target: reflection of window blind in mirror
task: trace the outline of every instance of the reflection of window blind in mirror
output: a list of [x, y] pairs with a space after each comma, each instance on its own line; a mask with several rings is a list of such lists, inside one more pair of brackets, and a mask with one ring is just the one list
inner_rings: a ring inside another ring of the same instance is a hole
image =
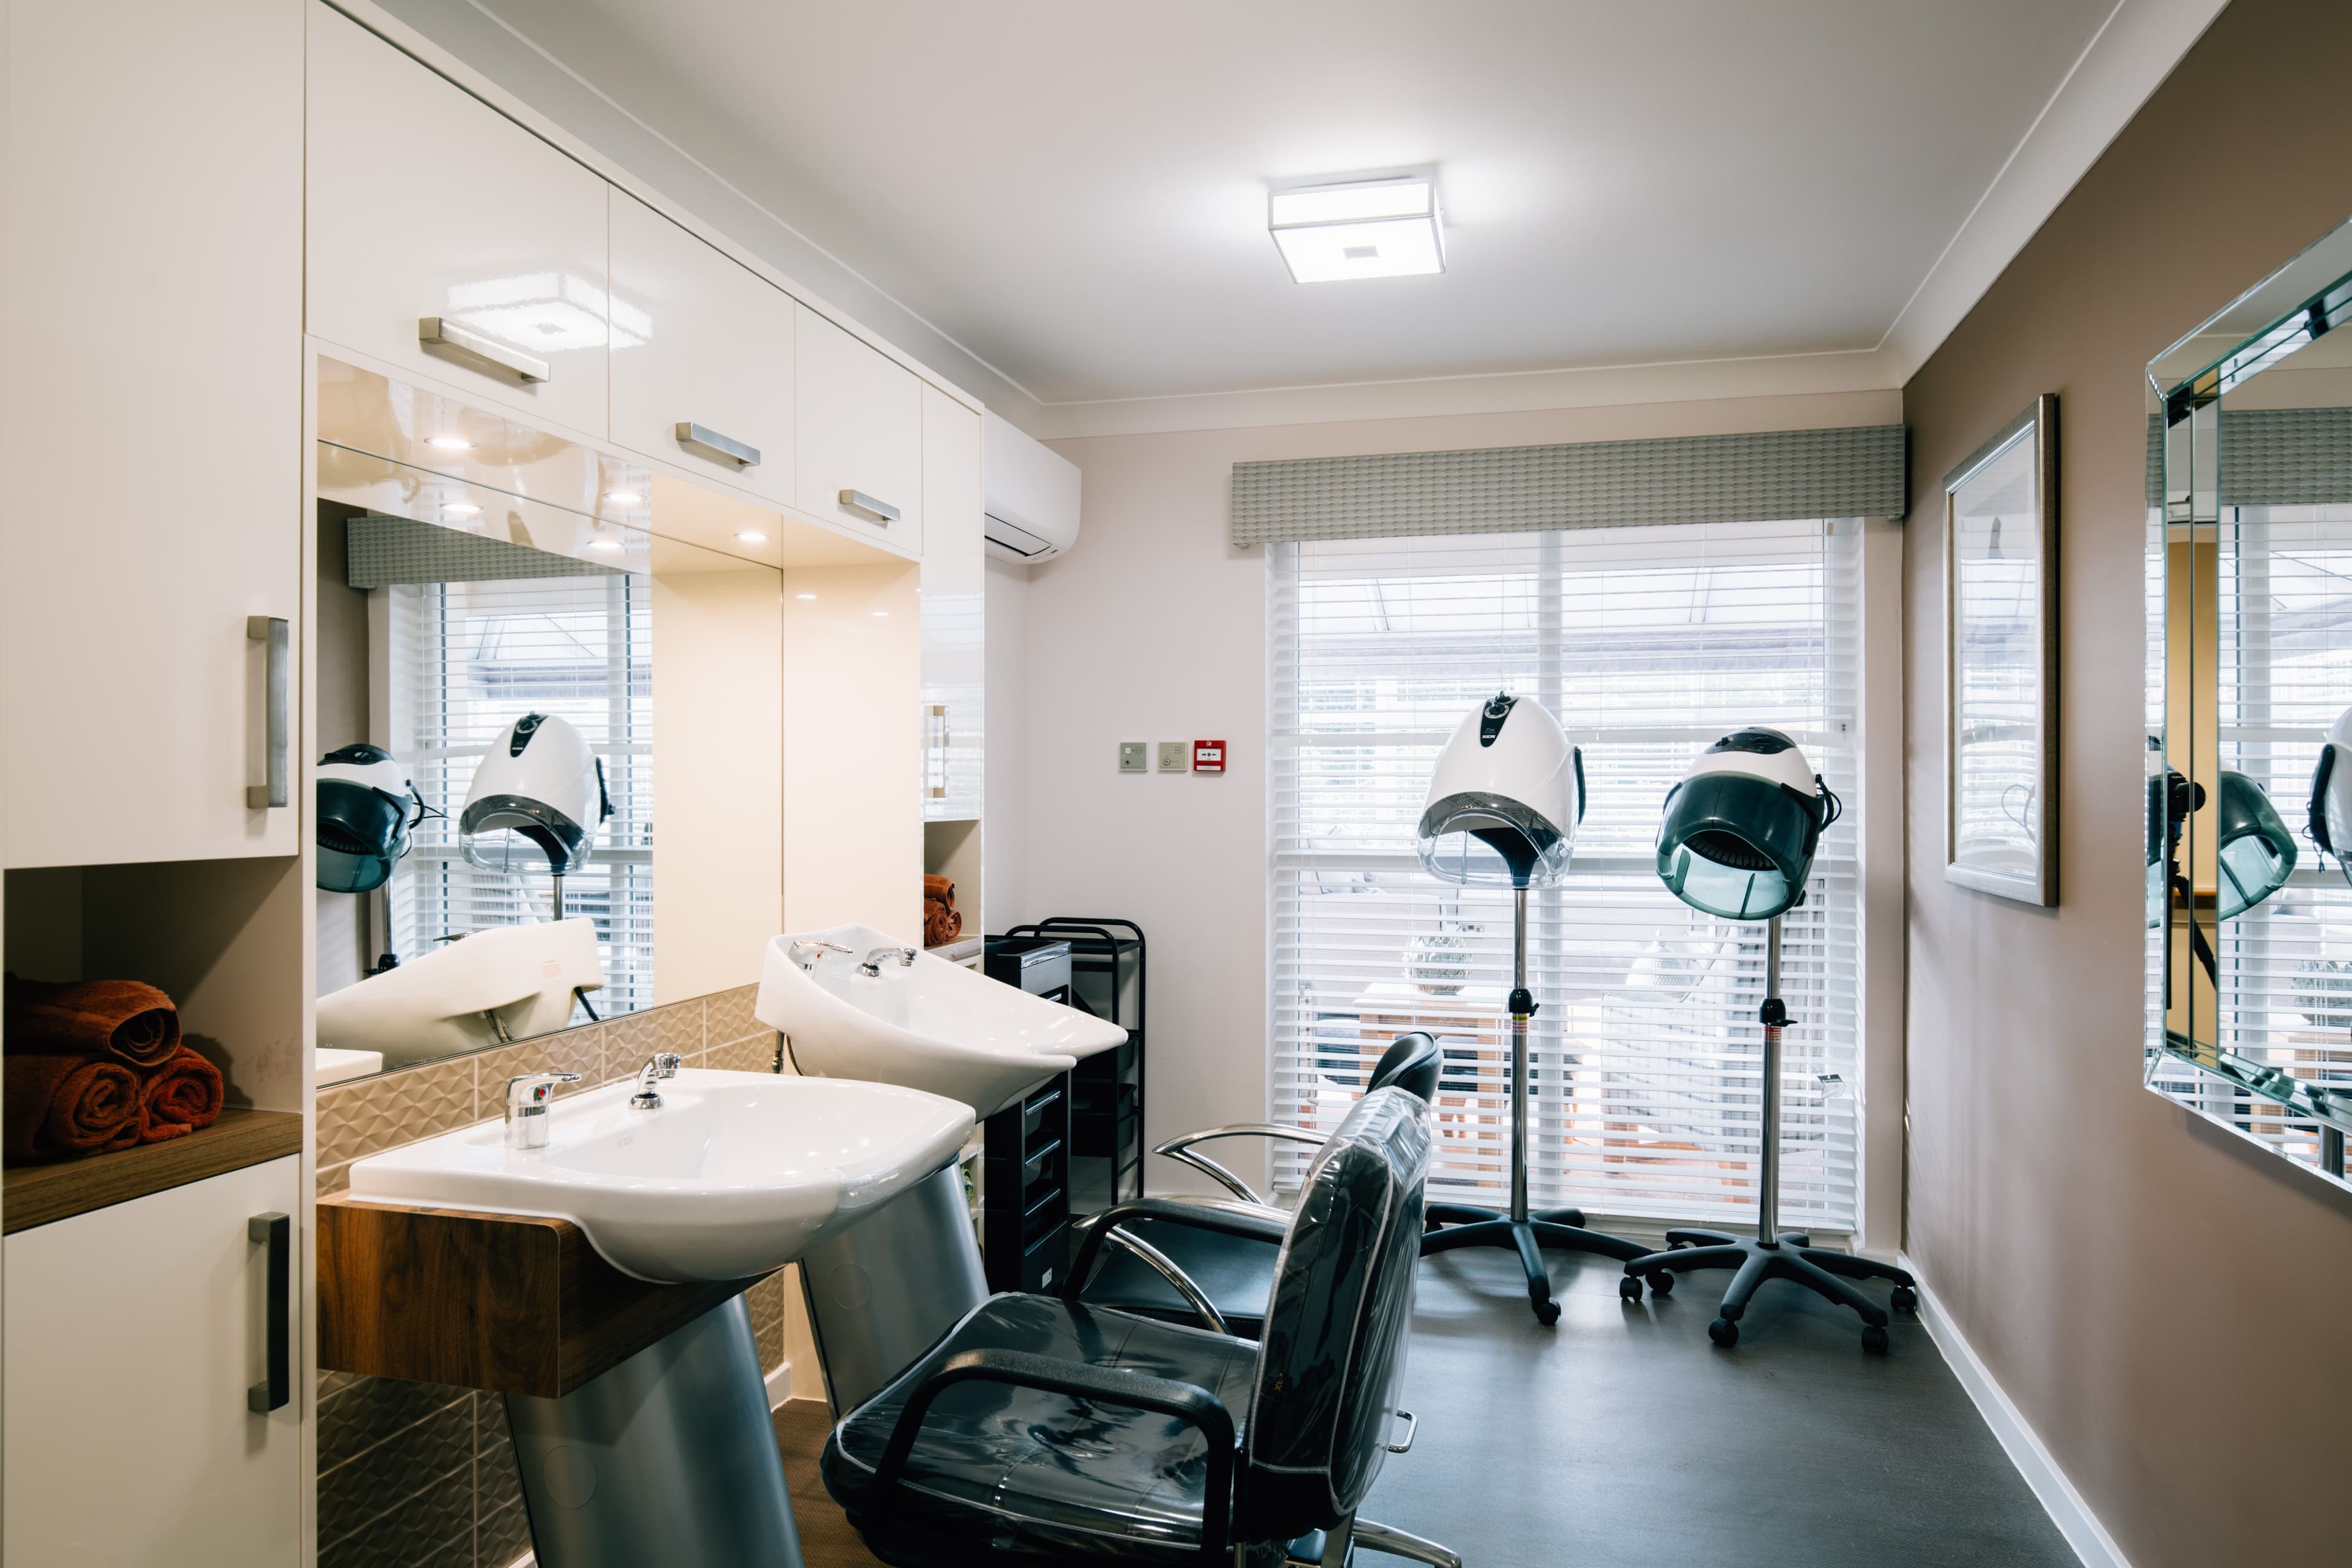
[[2035, 487], [2038, 450], [2031, 430], [1987, 463], [1954, 493], [1951, 518], [1956, 575], [1953, 674], [1955, 824], [1953, 859], [1973, 868], [2028, 878], [2036, 875], [2042, 828], [2040, 688], [2043, 664], [2040, 605], [2042, 551]]
[[[1787, 917], [1783, 989], [1798, 1025], [1789, 1031], [1781, 1213], [1791, 1226], [1851, 1228], [1855, 1213], [1858, 907], [1858, 525], [1809, 520], [1270, 544], [1274, 1110], [1277, 1121], [1328, 1129], [1360, 1092], [1365, 1071], [1396, 1033], [1428, 1028], [1447, 1050], [1432, 1198], [1497, 1202], [1507, 1194], [1510, 895], [1439, 884], [1418, 868], [1413, 834], [1432, 765], [1453, 726], [1500, 687], [1545, 702], [1582, 748], [1590, 797], [1566, 887], [1531, 894], [1530, 970], [1536, 998], [1529, 1152], [1532, 1201], [1607, 1213], [1748, 1222], [1756, 1201], [1764, 925], [1714, 921], [1675, 900], [1656, 878], [1654, 840], [1663, 797], [1702, 747], [1745, 722], [1790, 731], [1849, 807], [1817, 857], [1806, 904]], [[1295, 1185], [1304, 1159], [1286, 1152], [1276, 1180]]]
[[560, 716], [576, 726], [603, 762], [614, 814], [596, 836], [592, 860], [564, 879], [566, 914], [595, 921], [605, 988], [590, 998], [599, 1015], [635, 1010], [654, 1000], [652, 640], [648, 580], [639, 574], [394, 585], [387, 592], [392, 749], [408, 763], [425, 801], [448, 816], [425, 821], [391, 884], [394, 932], [404, 956], [421, 955], [445, 936], [549, 916], [549, 877], [506, 878], [467, 865], [458, 849], [457, 823], [478, 760], [505, 728], [528, 711]]
[[[2219, 923], [2215, 946], [2221, 982], [2216, 1023], [2220, 1047], [2305, 1082], [2352, 1093], [2352, 889], [2333, 860], [2320, 854], [2304, 833], [2313, 773], [2329, 725], [2352, 703], [2352, 504], [2223, 507], [2218, 531], [2218, 737], [2220, 768], [2244, 773], [2263, 788], [2297, 843], [2298, 862], [2285, 887], [2238, 918]], [[2162, 1087], [2306, 1163], [2317, 1161], [2316, 1131], [2281, 1106], [2166, 1059], [2157, 1068]]]

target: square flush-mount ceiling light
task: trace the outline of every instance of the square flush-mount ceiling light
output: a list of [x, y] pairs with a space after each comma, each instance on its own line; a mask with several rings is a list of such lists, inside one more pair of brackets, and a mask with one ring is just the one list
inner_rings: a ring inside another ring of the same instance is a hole
[[1433, 172], [1406, 175], [1334, 180], [1276, 188], [1269, 194], [1268, 227], [1296, 282], [1304, 283], [1440, 273], [1444, 270], [1442, 224]]

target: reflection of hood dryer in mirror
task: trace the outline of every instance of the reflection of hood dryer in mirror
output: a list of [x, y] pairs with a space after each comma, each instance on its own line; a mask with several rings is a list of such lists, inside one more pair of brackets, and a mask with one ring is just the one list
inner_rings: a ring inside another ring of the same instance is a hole
[[2308, 836], [2322, 854], [2333, 859], [2352, 883], [2352, 710], [2347, 710], [2333, 722], [2315, 769], [2308, 807]]
[[428, 813], [403, 763], [379, 746], [362, 743], [342, 747], [321, 757], [316, 779], [317, 887], [322, 890], [360, 894], [380, 889], [389, 879], [394, 865], [411, 848], [411, 831]]
[[2227, 921], [2248, 911], [2284, 886], [2298, 859], [2293, 837], [2260, 784], [2242, 773], [2224, 769], [2220, 772], [2215, 831], [2218, 878], [2216, 920]]
[[518, 720], [499, 736], [477, 767], [459, 821], [460, 847], [467, 863], [511, 877], [546, 869], [553, 878], [553, 916], [560, 921], [563, 916], [562, 879], [590, 858], [597, 828], [613, 814], [601, 762], [576, 727], [561, 718], [533, 712]]
[[567, 1026], [581, 994], [599, 990], [604, 983], [593, 921], [583, 918], [552, 922], [500, 926], [474, 932], [390, 970], [320, 998], [317, 1012], [318, 1043], [322, 1047], [381, 1051], [389, 1068], [548, 1033]]

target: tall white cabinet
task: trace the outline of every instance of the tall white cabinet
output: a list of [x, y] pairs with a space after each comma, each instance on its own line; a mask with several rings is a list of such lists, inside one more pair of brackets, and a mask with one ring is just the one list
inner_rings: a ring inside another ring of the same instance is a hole
[[981, 935], [983, 783], [986, 728], [984, 506], [982, 417], [964, 405], [929, 386], [924, 388], [922, 442], [927, 538], [922, 568], [922, 771], [919, 787], [924, 824], [926, 873], [950, 877], [964, 922], [960, 942]]
[[247, 635], [253, 616], [293, 625], [301, 616], [303, 0], [210, 0], [203, 5], [10, 0], [5, 9], [5, 381], [0, 435], [10, 493], [0, 511], [0, 649], [5, 864], [25, 867], [296, 854], [299, 813], [247, 793], [270, 782], [271, 746], [292, 744], [295, 648]]
[[271, 1297], [290, 1285], [283, 1258], [273, 1280], [267, 1215], [292, 1222], [302, 1193], [299, 1158], [285, 1157], [19, 1232], [5, 1241], [5, 1325], [9, 1344], [5, 1392], [5, 1559], [10, 1563], [128, 1568], [167, 1563], [195, 1568], [268, 1568], [301, 1563], [305, 1472], [301, 1464], [300, 1397], [264, 1410], [274, 1355], [289, 1394], [298, 1359], [290, 1344], [271, 1344], [273, 1307], [284, 1331], [299, 1331], [289, 1303]]

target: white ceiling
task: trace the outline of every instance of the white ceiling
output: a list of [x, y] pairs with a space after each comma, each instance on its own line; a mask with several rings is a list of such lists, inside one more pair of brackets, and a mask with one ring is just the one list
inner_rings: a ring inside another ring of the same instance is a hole
[[[1241, 392], [1668, 363], [1870, 353], [1881, 348], [2109, 18], [2118, 0], [1505, 0], [1448, 5], [1402, 0], [1204, 0], [1155, 6], [1076, 0], [913, 0], [849, 5], [777, 0], [475, 0], [473, 4], [1048, 408]], [[1451, 266], [1444, 276], [1303, 287], [1291, 283], [1263, 225], [1266, 180], [1424, 163], [1440, 167]], [[2060, 184], [2060, 194], [2123, 121], [2114, 114]], [[2213, 11], [2212, 0], [2125, 0], [2142, 8]]]

